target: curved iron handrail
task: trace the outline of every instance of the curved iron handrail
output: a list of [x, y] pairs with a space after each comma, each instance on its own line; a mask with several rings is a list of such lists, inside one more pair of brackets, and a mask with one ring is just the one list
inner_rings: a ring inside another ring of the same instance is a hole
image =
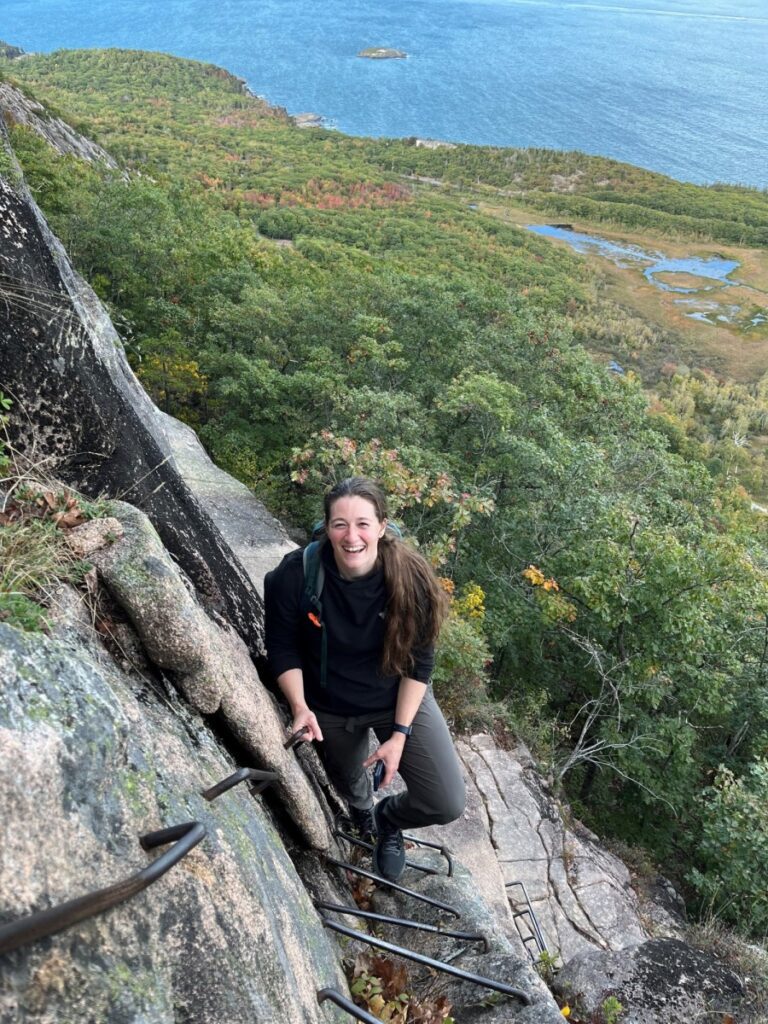
[[69, 901], [59, 906], [35, 913], [0, 927], [0, 955], [8, 953], [28, 943], [57, 933], [84, 919], [97, 915], [118, 904], [126, 901], [146, 888], [158, 879], [190, 852], [206, 835], [206, 828], [201, 822], [193, 821], [148, 833], [139, 837], [140, 844], [145, 851], [173, 842], [174, 846], [136, 874], [105, 888]]
[[449, 848], [444, 845], [425, 840], [409, 834], [404, 834], [403, 837], [405, 841], [433, 849], [438, 850], [448, 863], [447, 877], [452, 877], [453, 873], [453, 865], [452, 854]]
[[365, 869], [345, 863], [332, 857], [327, 857], [325, 862], [370, 879], [381, 885], [405, 894], [451, 914], [457, 918], [461, 916], [460, 912], [447, 904], [407, 888]]
[[294, 732], [283, 744], [284, 749], [292, 749], [301, 742], [304, 742], [303, 737], [305, 733], [309, 731], [309, 726], [304, 726]]
[[[449, 848], [444, 845], [430, 841], [408, 834], [403, 834], [403, 839], [416, 845], [438, 850], [448, 863], [447, 877], [452, 877], [453, 873], [453, 865], [452, 854]], [[339, 820], [350, 820], [348, 816], [342, 813], [336, 816], [334, 823], [334, 828], [339, 831], [341, 837], [358, 844], [356, 845], [362, 845], [362, 841], [357, 840], [341, 830], [338, 824]], [[428, 873], [437, 874], [437, 870], [410, 863], [410, 866]]]
[[381, 1024], [381, 1019], [372, 1015], [367, 1011], [359, 1007], [336, 989], [328, 988], [317, 991], [317, 997], [318, 1003], [322, 1005], [325, 1000], [329, 1000], [365, 1024]]
[[484, 942], [484, 953], [489, 951], [489, 939], [484, 935], [446, 929], [438, 925], [433, 925], [408, 919], [405, 919], [348, 906], [320, 901], [314, 901], [314, 906], [318, 909], [359, 917], [369, 920], [406, 927], [438, 934], [447, 937], [470, 941]]
[[[334, 828], [333, 833], [334, 837], [343, 839], [351, 844], [368, 851], [372, 852], [374, 848], [373, 844], [347, 833], [339, 828]], [[412, 861], [406, 860], [405, 866], [424, 873], [432, 875], [439, 874], [438, 870], [426, 865], [422, 865]]]
[[279, 774], [276, 772], [254, 769], [242, 768], [215, 785], [201, 792], [202, 796], [208, 801], [212, 801], [241, 782], [250, 779], [258, 780], [259, 784], [253, 787], [250, 791], [252, 795], [257, 795], [273, 782], [279, 779]]
[[526, 1005], [531, 1005], [532, 999], [528, 994], [517, 988], [463, 970], [452, 965], [396, 945], [336, 923], [326, 917], [321, 917], [323, 925], [348, 937], [368, 944], [378, 948], [478, 985], [518, 998]]

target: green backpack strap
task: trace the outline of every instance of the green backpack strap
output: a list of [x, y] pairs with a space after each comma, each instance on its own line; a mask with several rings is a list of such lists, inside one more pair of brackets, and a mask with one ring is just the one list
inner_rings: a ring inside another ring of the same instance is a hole
[[320, 599], [324, 583], [325, 573], [321, 555], [322, 540], [314, 540], [305, 547], [302, 555], [304, 575], [304, 596], [310, 609], [314, 611], [321, 630], [321, 648], [320, 681], [321, 687], [325, 688], [327, 684], [327, 632], [323, 619], [322, 603]]

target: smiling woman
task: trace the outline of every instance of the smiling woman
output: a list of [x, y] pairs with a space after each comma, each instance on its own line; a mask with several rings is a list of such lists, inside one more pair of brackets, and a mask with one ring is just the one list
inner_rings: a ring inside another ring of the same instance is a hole
[[345, 580], [366, 575], [373, 569], [378, 557], [378, 543], [386, 531], [386, 519], [379, 521], [375, 509], [367, 499], [356, 495], [341, 496], [334, 502], [330, 516], [326, 522], [326, 532], [332, 547], [337, 568]]
[[[402, 829], [447, 823], [460, 815], [464, 805], [464, 784], [450, 734], [429, 686], [434, 660], [434, 644], [446, 612], [446, 596], [425, 559], [387, 528], [386, 498], [380, 488], [367, 478], [351, 477], [336, 485], [325, 498], [325, 542], [309, 549], [319, 561], [310, 573], [305, 551], [291, 552], [265, 579], [266, 637], [270, 666], [290, 706], [293, 732], [306, 727], [308, 739], [317, 741], [329, 775], [349, 804], [351, 821], [361, 834], [377, 834], [373, 867], [392, 881], [401, 875], [405, 861]], [[408, 789], [373, 806], [372, 786], [366, 768], [383, 763], [382, 789], [388, 786], [398, 769]], [[381, 742], [377, 750], [368, 756], [370, 729]]]

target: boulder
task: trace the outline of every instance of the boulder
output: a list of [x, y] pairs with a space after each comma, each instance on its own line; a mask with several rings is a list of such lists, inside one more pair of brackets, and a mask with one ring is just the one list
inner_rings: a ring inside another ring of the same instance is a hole
[[581, 954], [570, 960], [555, 978], [554, 991], [584, 1018], [600, 1020], [607, 999], [618, 1000], [623, 1009], [620, 1018], [621, 1024], [686, 1024], [707, 1018], [726, 1020], [730, 1014], [737, 1020], [738, 1010], [745, 993], [741, 980], [720, 961], [704, 951], [696, 949], [677, 939], [651, 939], [616, 952], [595, 951]]
[[111, 502], [112, 515], [119, 520], [123, 536], [89, 555], [115, 601], [127, 614], [153, 664], [169, 671], [193, 709], [208, 715], [220, 710], [227, 726], [260, 767], [280, 773], [279, 789], [290, 814], [311, 846], [323, 852], [329, 848], [330, 840], [325, 814], [293, 753], [283, 749], [284, 729], [274, 701], [262, 685], [243, 641], [234, 631], [210, 619], [163, 546], [148, 517], [125, 502]]

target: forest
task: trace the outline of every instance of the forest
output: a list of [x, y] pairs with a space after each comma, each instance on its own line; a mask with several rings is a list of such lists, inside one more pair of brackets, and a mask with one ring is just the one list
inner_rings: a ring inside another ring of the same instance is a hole
[[359, 140], [321, 129], [301, 130], [221, 69], [155, 54], [113, 50], [65, 52], [0, 61], [0, 74], [110, 151], [120, 170], [57, 155], [29, 128], [9, 126], [27, 184], [77, 266], [108, 307], [136, 373], [159, 406], [193, 426], [216, 461], [246, 483], [298, 535], [316, 519], [327, 484], [352, 472], [377, 476], [392, 496], [392, 515], [433, 562], [452, 601], [434, 678], [437, 692], [456, 729], [484, 728], [528, 741], [551, 784], [593, 829], [646, 852], [683, 888], [690, 903], [760, 938], [768, 928], [764, 883], [768, 860], [768, 557], [765, 516], [752, 505], [767, 489], [763, 455], [739, 440], [768, 426], [768, 378], [738, 385], [695, 367], [650, 378], [611, 371], [604, 355], [672, 342], [606, 298], [594, 272], [581, 259], [478, 209], [478, 196], [498, 194], [530, 211], [694, 240], [768, 246], [768, 194], [736, 187], [689, 185], [604, 159], [571, 153], [472, 147], [425, 149], [408, 140]]

